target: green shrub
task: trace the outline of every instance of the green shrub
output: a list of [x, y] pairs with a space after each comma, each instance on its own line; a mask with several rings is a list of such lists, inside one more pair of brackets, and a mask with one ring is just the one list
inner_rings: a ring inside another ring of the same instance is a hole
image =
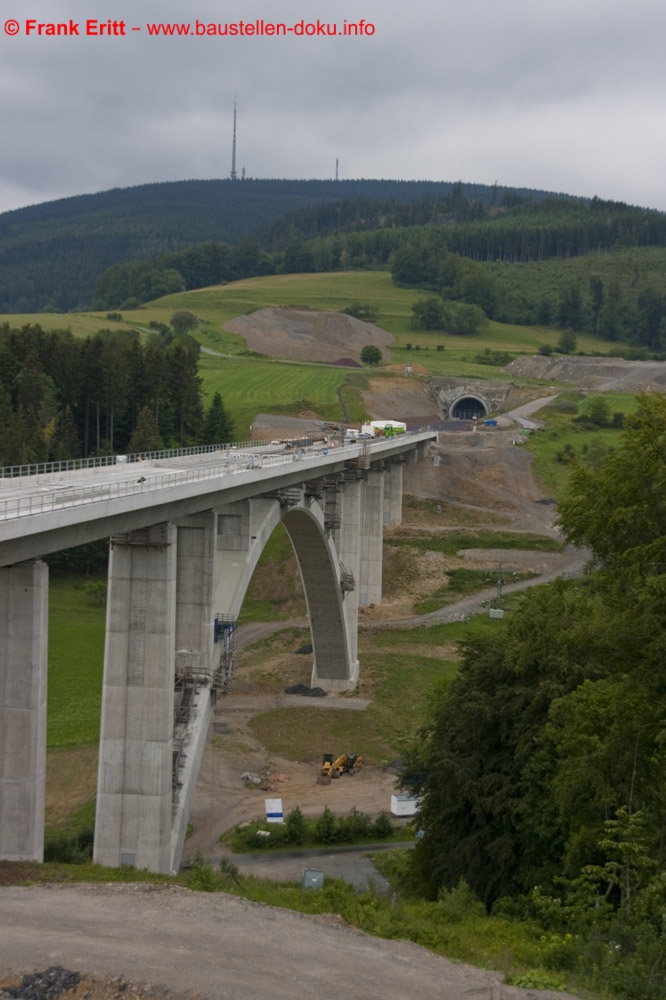
[[336, 821], [334, 816], [328, 806], [326, 806], [321, 816], [317, 821], [316, 826], [316, 833], [319, 840], [324, 843], [334, 843], [337, 838]]
[[562, 331], [558, 340], [557, 350], [561, 353], [569, 355], [577, 353], [577, 339], [575, 333], [571, 329]]
[[578, 414], [578, 408], [577, 404], [571, 401], [562, 400], [564, 401], [559, 401], [552, 404], [552, 409], [557, 412], [567, 414]]
[[441, 889], [438, 898], [438, 914], [448, 922], [459, 923], [466, 919], [485, 916], [486, 912], [483, 904], [474, 893], [466, 880], [462, 877], [455, 887], [449, 890]]
[[650, 352], [644, 347], [633, 347], [629, 345], [624, 345], [611, 348], [608, 353], [608, 357], [619, 358], [632, 361], [641, 360], [650, 360]]
[[305, 839], [307, 826], [302, 812], [298, 806], [287, 815], [285, 826], [285, 833], [287, 841], [291, 844], [302, 844]]
[[339, 818], [337, 822], [337, 830], [338, 840], [350, 843], [366, 838], [372, 835], [373, 829], [373, 824], [369, 816], [363, 813], [357, 811], [355, 806], [351, 814], [347, 817]]
[[352, 305], [341, 310], [341, 312], [363, 321], [370, 322], [374, 322], [379, 318], [380, 312], [379, 308], [371, 305], [356, 302]]
[[509, 364], [513, 359], [513, 355], [507, 352], [495, 350], [491, 350], [486, 347], [483, 352], [478, 353], [475, 357], [475, 361], [480, 364], [502, 367]]
[[393, 832], [393, 826], [389, 814], [383, 810], [377, 816], [372, 826], [372, 835], [380, 839], [384, 839], [390, 836]]
[[92, 827], [73, 833], [62, 833], [49, 836], [45, 839], [44, 850], [44, 862], [54, 862], [70, 864], [86, 864], [92, 860], [94, 836], [94, 831]]
[[189, 872], [187, 882], [189, 888], [195, 891], [216, 892], [220, 890], [222, 886], [222, 879], [219, 873], [215, 872], [211, 864], [205, 860], [201, 852], [197, 852], [192, 861]]
[[578, 938], [568, 933], [563, 935], [552, 934], [548, 937], [543, 950], [543, 966], [550, 971], [569, 971], [575, 969], [579, 958]]

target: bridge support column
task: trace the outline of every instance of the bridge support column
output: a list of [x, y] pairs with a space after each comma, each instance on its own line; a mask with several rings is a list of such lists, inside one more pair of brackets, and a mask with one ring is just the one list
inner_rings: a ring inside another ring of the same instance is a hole
[[160, 524], [111, 539], [109, 581], [94, 861], [114, 868], [124, 864], [164, 873], [170, 870], [172, 811], [172, 771], [176, 581], [176, 527], [168, 524]]
[[370, 468], [364, 488], [361, 528], [361, 546], [359, 604], [363, 606], [380, 603], [382, 594], [382, 564], [384, 505], [384, 471]]
[[[354, 480], [344, 483], [334, 498], [335, 508], [339, 518], [339, 526], [335, 533], [334, 540], [340, 563], [353, 579], [355, 589], [344, 592], [342, 604], [345, 621], [349, 637], [351, 665], [354, 687], [357, 683], [359, 667], [358, 656], [358, 623], [359, 589], [361, 557], [361, 525], [363, 484], [362, 480]], [[313, 687], [317, 684], [313, 673]]]
[[218, 509], [218, 520], [215, 565], [215, 611], [235, 617], [239, 614], [248, 584], [264, 546], [280, 519], [280, 505], [275, 499], [255, 498], [227, 505]]
[[[173, 798], [170, 869], [179, 870], [190, 810], [200, 763], [203, 755], [214, 698], [208, 685], [216, 671], [214, 636], [214, 570], [217, 518], [213, 511], [206, 511], [177, 521], [175, 649], [175, 675], [186, 679], [195, 686], [186, 724], [187, 737], [182, 760], [176, 770]], [[182, 735], [176, 726], [177, 717], [174, 721], [174, 759], [178, 756]]]
[[43, 860], [46, 753], [47, 638], [48, 628], [48, 566], [40, 561], [31, 561], [0, 569], [0, 860]]
[[384, 505], [383, 520], [385, 525], [399, 525], [402, 521], [403, 464], [399, 461], [389, 464], [385, 472], [384, 487]]
[[175, 640], [175, 664], [176, 674], [191, 674], [195, 676], [208, 677], [214, 669], [214, 620], [215, 614], [213, 590], [217, 516], [211, 511], [194, 515], [177, 522], [176, 605]]

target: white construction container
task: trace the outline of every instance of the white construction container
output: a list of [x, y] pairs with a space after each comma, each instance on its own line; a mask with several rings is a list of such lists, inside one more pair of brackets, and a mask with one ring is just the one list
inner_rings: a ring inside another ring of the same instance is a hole
[[391, 815], [395, 817], [410, 817], [416, 814], [421, 801], [419, 797], [412, 796], [407, 794], [391, 795], [391, 808], [390, 806]]

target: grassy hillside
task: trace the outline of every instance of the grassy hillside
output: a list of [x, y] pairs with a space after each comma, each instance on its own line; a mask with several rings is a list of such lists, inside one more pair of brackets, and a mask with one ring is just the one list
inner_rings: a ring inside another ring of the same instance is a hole
[[[486, 349], [512, 355], [537, 353], [540, 344], [557, 340], [557, 332], [544, 328], [519, 326], [490, 322], [484, 331], [470, 338], [414, 330], [411, 321], [413, 304], [428, 293], [395, 287], [388, 272], [351, 272], [320, 274], [285, 275], [249, 279], [221, 286], [168, 296], [139, 309], [122, 312], [122, 322], [107, 319], [105, 313], [57, 315], [47, 313], [6, 317], [11, 326], [38, 323], [48, 329], [67, 327], [81, 337], [104, 327], [148, 330], [149, 321], [168, 323], [175, 310], [191, 310], [200, 320], [196, 335], [208, 353], [201, 356], [200, 369], [206, 398], [219, 390], [235, 421], [237, 438], [245, 438], [256, 413], [263, 411], [294, 415], [304, 411], [315, 411], [324, 419], [343, 420], [337, 392], [342, 389], [351, 421], [365, 416], [359, 389], [363, 388], [363, 374], [326, 365], [285, 363], [250, 355], [242, 338], [221, 329], [232, 318], [271, 306], [306, 306], [310, 308], [338, 311], [360, 302], [380, 310], [377, 324], [397, 338], [391, 349], [391, 363], [401, 368], [409, 362], [429, 374], [478, 378], [510, 378], [498, 366], [479, 363], [479, 357]], [[589, 336], [578, 337], [578, 348], [585, 351], [609, 350], [613, 345]]]
[[351, 420], [357, 421], [365, 417], [365, 411], [358, 387], [364, 376], [342, 368], [235, 358], [221, 359], [205, 355], [201, 361], [199, 370], [204, 380], [204, 388], [207, 396], [219, 391], [235, 422], [235, 437], [240, 441], [248, 438], [253, 418], [260, 412], [297, 416], [304, 412], [317, 413], [322, 420], [343, 421], [344, 417], [337, 393], [344, 391], [346, 407]]
[[[547, 495], [558, 499], [562, 496], [575, 462], [592, 467], [599, 463], [605, 454], [616, 447], [623, 431], [618, 426], [595, 426], [577, 421], [589, 410], [590, 402], [588, 394], [581, 391], [568, 389], [560, 395], [555, 402], [539, 411], [537, 416], [546, 422], [546, 429], [529, 437], [528, 447], [534, 454], [533, 472]], [[611, 419], [615, 413], [624, 415], [635, 411], [637, 406], [636, 397], [627, 393], [607, 392], [602, 395], [607, 404]]]
[[[221, 286], [168, 296], [138, 309], [122, 312], [122, 321], [108, 320], [105, 313], [56, 315], [49, 313], [6, 317], [11, 326], [37, 323], [48, 329], [69, 327], [76, 336], [85, 336], [101, 328], [131, 328], [147, 332], [151, 321], [168, 323], [175, 310], [190, 310], [200, 321], [195, 334], [205, 349], [199, 366], [206, 400], [219, 391], [234, 419], [237, 439], [245, 438], [257, 412], [296, 415], [304, 411], [317, 412], [322, 419], [343, 420], [338, 393], [343, 392], [350, 420], [358, 421], [366, 414], [360, 392], [364, 387], [364, 372], [311, 363], [286, 363], [251, 354], [241, 338], [222, 329], [231, 318], [271, 306], [297, 306], [338, 311], [360, 302], [379, 310], [377, 324], [395, 336], [390, 362], [401, 370], [409, 362], [418, 372], [457, 377], [513, 379], [497, 365], [480, 363], [486, 350], [510, 357], [536, 353], [542, 344], [557, 342], [558, 331], [541, 327], [528, 327], [492, 322], [480, 333], [470, 337], [413, 330], [412, 305], [428, 293], [394, 286], [389, 273], [352, 271], [321, 274], [282, 275], [248, 279]], [[587, 352], [610, 351], [614, 345], [588, 335], [578, 335], [578, 349]], [[383, 374], [381, 367], [372, 374]]]
[[[535, 354], [541, 344], [557, 342], [558, 332], [544, 327], [527, 327], [491, 322], [483, 332], [471, 337], [414, 330], [412, 323], [412, 305], [430, 293], [395, 287], [389, 273], [378, 271], [352, 271], [321, 274], [282, 275], [248, 279], [226, 285], [168, 296], [137, 310], [124, 312], [123, 316], [128, 322], [145, 326], [151, 320], [166, 322], [176, 309], [185, 309], [194, 313], [202, 321], [195, 334], [206, 348], [225, 354], [239, 354], [246, 348], [241, 338], [221, 330], [224, 323], [237, 316], [272, 306], [305, 306], [316, 309], [338, 311], [360, 302], [380, 310], [377, 325], [397, 337], [390, 354], [392, 364], [418, 364], [431, 374], [484, 378], [507, 377], [498, 368], [478, 363], [475, 357], [486, 349], [514, 354]], [[585, 351], [608, 351], [613, 344], [582, 334], [578, 339], [578, 349]], [[228, 363], [210, 357], [202, 367], [205, 391], [212, 385], [211, 373]], [[300, 391], [294, 390], [292, 399], [302, 398]]]

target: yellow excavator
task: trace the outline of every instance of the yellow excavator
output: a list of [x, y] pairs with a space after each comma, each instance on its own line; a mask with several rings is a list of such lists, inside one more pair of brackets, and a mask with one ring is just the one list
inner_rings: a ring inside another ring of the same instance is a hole
[[336, 758], [331, 754], [324, 754], [322, 762], [322, 776], [333, 778], [338, 778], [344, 773], [352, 775], [356, 773], [360, 769], [362, 762], [362, 757], [357, 754], [341, 754]]

